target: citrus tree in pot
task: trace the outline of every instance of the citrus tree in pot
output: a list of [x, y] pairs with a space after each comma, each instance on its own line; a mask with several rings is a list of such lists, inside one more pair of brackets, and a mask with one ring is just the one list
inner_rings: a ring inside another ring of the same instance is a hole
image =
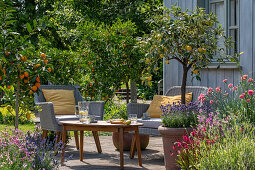
[[[181, 106], [174, 105], [168, 110], [163, 110], [164, 114], [162, 118], [163, 125], [159, 127], [159, 131], [162, 135], [164, 148], [166, 169], [173, 169], [177, 168], [175, 164], [175, 158], [171, 156], [171, 147], [170, 145], [179, 140], [184, 133], [184, 131], [189, 132], [189, 130], [186, 131], [185, 128], [190, 128], [191, 126], [196, 124], [196, 117], [198, 104], [190, 103], [192, 104], [185, 105], [185, 99], [186, 85], [188, 73], [190, 70], [193, 78], [200, 80], [200, 69], [206, 66], [214, 60], [219, 62], [223, 62], [229, 57], [225, 54], [225, 50], [231, 46], [231, 39], [225, 37], [223, 28], [218, 23], [216, 16], [212, 13], [208, 14], [201, 8], [196, 8], [195, 11], [187, 11], [189, 10], [182, 11], [180, 7], [172, 6], [170, 10], [166, 10], [164, 14], [155, 19], [153, 23], [155, 24], [157, 29], [153, 30], [150, 35], [144, 38], [141, 44], [143, 47], [148, 49], [146, 63], [151, 67], [164, 59], [166, 64], [169, 64], [169, 60], [177, 60], [182, 65], [183, 71], [181, 90]], [[143, 73], [145, 78], [152, 76], [148, 73]], [[196, 109], [195, 109], [190, 105], [194, 105]]]

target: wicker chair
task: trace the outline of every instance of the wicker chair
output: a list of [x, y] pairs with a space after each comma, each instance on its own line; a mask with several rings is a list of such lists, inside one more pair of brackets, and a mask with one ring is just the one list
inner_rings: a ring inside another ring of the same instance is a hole
[[[158, 131], [158, 128], [161, 124], [161, 118], [154, 118], [147, 120], [143, 120], [139, 119], [138, 122], [140, 122], [144, 124], [144, 126], [140, 127], [139, 130], [141, 134], [156, 135], [156, 136], [160, 135]], [[129, 103], [127, 106], [127, 114], [137, 114], [138, 118], [141, 118], [143, 115], [148, 109], [150, 105], [151, 104], [133, 103]], [[186, 89], [186, 93], [188, 93], [192, 92], [192, 102], [197, 101], [199, 96], [201, 93], [206, 94], [208, 88], [207, 87], [195, 86], [187, 86]], [[165, 95], [168, 96], [182, 95], [181, 94], [181, 86], [176, 86], [172, 87], [167, 91]]]
[[[77, 87], [70, 85], [41, 85], [40, 90], [38, 94], [35, 94], [35, 98], [34, 98], [36, 106], [40, 106], [40, 108], [38, 112], [40, 116], [40, 124], [41, 128], [43, 131], [43, 137], [45, 138], [47, 135], [48, 131], [52, 131], [56, 132], [58, 137], [61, 138], [62, 126], [57, 123], [60, 121], [67, 120], [77, 120], [79, 119], [75, 116], [77, 115], [55, 115], [53, 106], [52, 102], [46, 102], [46, 101], [43, 94], [41, 90], [44, 89], [57, 89], [74, 90], [75, 104], [77, 105], [79, 100], [80, 101], [84, 101]], [[101, 121], [103, 119], [104, 107], [104, 102], [102, 101], [91, 101], [89, 105], [89, 114], [92, 114], [98, 116]], [[78, 139], [78, 132], [74, 130], [74, 134], [76, 143], [77, 150], [79, 148]]]

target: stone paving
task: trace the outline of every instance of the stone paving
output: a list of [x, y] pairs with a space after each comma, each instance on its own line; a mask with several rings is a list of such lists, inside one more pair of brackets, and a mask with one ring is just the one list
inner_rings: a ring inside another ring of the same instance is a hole
[[[115, 148], [113, 144], [111, 136], [99, 136], [102, 149], [102, 153], [100, 155], [97, 151], [95, 143], [93, 137], [84, 137], [84, 158], [82, 163], [79, 159], [79, 151], [75, 147], [74, 138], [71, 139], [69, 144], [67, 145], [65, 158], [67, 158], [71, 155], [73, 155], [72, 158], [60, 166], [60, 170], [87, 170], [85, 169], [92, 170], [116, 170], [120, 169], [119, 166], [119, 152]], [[142, 150], [142, 155], [143, 167], [138, 166], [138, 162], [137, 155], [135, 155], [134, 159], [129, 159], [129, 151], [124, 151], [124, 170], [134, 170], [138, 169], [151, 170], [165, 170], [164, 163], [164, 157], [163, 152], [162, 141], [161, 137], [150, 137], [150, 141], [149, 145], [146, 150]]]

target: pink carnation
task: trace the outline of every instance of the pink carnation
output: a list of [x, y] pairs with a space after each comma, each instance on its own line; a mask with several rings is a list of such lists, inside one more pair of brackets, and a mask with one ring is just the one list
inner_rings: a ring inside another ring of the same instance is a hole
[[230, 83], [228, 86], [228, 88], [232, 88], [233, 86], [234, 85]]
[[254, 91], [253, 90], [249, 90], [248, 93], [249, 95], [253, 95], [254, 93]]
[[247, 99], [247, 102], [250, 102], [250, 99]]
[[204, 97], [204, 94], [200, 94], [200, 97], [199, 95], [198, 100], [202, 102], [203, 104], [205, 99]]
[[216, 92], [221, 91], [219, 86], [218, 88], [217, 86], [216, 91]]
[[213, 104], [213, 100], [210, 100], [210, 104]]
[[244, 95], [240, 95], [239, 98], [242, 99], [244, 98]]
[[253, 79], [251, 78], [247, 80], [249, 81], [247, 82], [253, 82]]
[[233, 91], [237, 90], [238, 88], [235, 86], [233, 89]]
[[247, 80], [245, 79], [249, 76], [247, 75], [243, 75], [241, 78], [241, 80]]
[[228, 79], [224, 79], [223, 81], [224, 83], [227, 82]]

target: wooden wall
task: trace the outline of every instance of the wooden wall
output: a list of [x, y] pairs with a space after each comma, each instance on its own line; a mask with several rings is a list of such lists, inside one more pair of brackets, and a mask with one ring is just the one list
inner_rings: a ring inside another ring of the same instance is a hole
[[[244, 72], [252, 76], [253, 76], [253, 72], [255, 65], [255, 61], [252, 56], [255, 54], [255, 50], [253, 42], [255, 39], [255, 35], [252, 33], [255, 28], [255, 15], [255, 7], [255, 1], [251, 0], [240, 0], [240, 22], [239, 20], [240, 26], [240, 50], [245, 52], [241, 57], [240, 61]], [[240, 80], [241, 74], [236, 64], [226, 64], [222, 65], [220, 69], [216, 69], [218, 64], [210, 64], [208, 68], [201, 69], [201, 81], [193, 80], [189, 72], [188, 78], [187, 85], [194, 86], [201, 86], [212, 87], [214, 88], [219, 86], [224, 87], [222, 80], [227, 79], [229, 83], [237, 84]], [[182, 77], [182, 67], [176, 60], [171, 60], [169, 64], [164, 64], [163, 81], [163, 90], [165, 94], [168, 89], [173, 86], [181, 85]], [[164, 6], [171, 8], [171, 5], [175, 5], [176, 3], [183, 9], [194, 10], [196, 6], [202, 4], [207, 4], [200, 0], [164, 0]]]

